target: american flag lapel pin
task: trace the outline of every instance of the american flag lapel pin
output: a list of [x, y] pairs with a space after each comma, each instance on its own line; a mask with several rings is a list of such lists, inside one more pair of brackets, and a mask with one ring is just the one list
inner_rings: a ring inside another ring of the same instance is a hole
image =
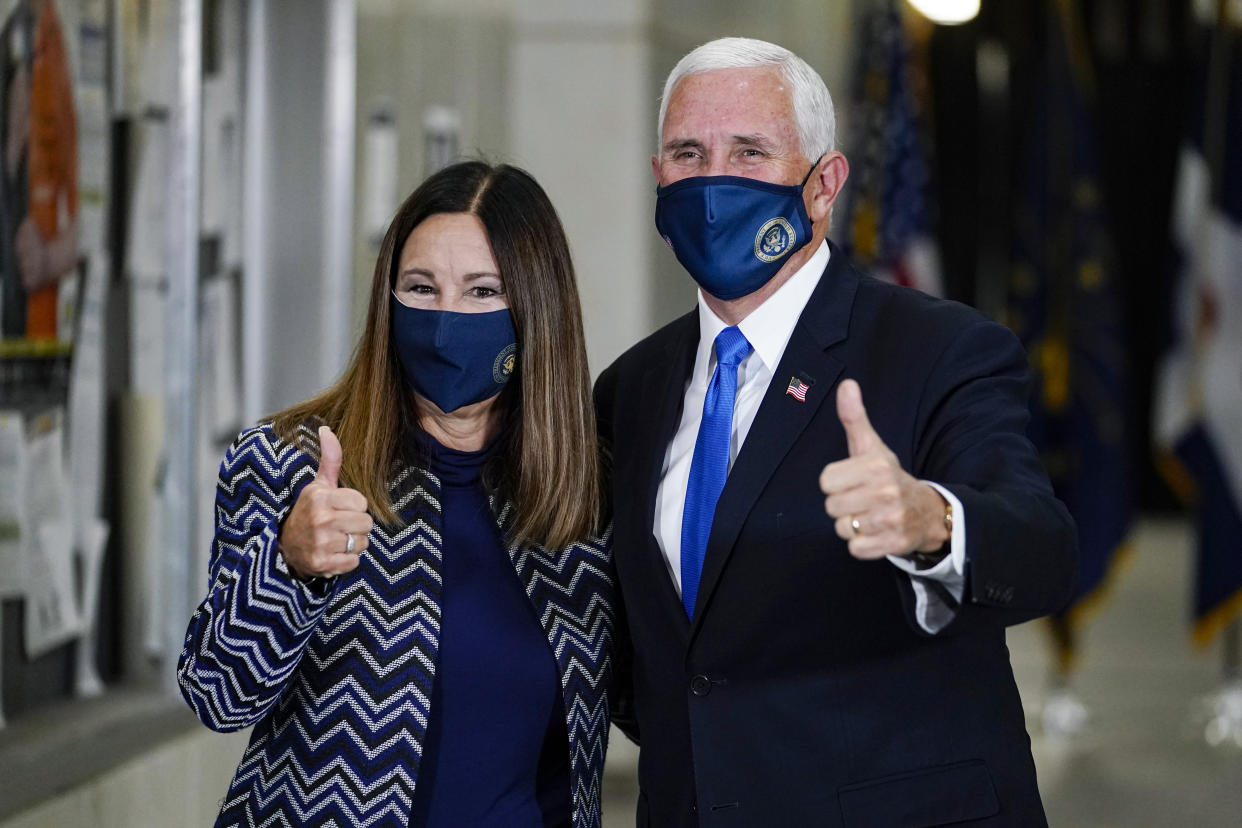
[[805, 402], [807, 393], [810, 385], [795, 376], [791, 377], [787, 387], [786, 394], [791, 396], [800, 402]]

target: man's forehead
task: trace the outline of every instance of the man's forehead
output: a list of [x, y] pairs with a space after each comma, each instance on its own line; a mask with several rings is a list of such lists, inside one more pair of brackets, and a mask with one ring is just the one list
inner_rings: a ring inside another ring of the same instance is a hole
[[717, 87], [725, 88], [745, 85], [755, 87], [785, 87], [785, 78], [776, 66], [745, 67], [712, 69], [688, 74], [681, 78], [670, 92], [670, 103], [681, 93], [700, 93], [710, 88]]
[[688, 75], [680, 80], [671, 92], [663, 126], [662, 140], [666, 142], [695, 137], [686, 133], [714, 127], [744, 135], [765, 135], [770, 138], [789, 129], [795, 129], [791, 95], [784, 78], [776, 67], [748, 67], [735, 69], [715, 69]]

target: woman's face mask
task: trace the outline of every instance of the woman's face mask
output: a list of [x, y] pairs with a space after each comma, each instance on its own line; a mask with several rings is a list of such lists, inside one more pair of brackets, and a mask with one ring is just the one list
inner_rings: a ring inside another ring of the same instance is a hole
[[477, 216], [469, 213], [433, 214], [416, 226], [401, 248], [391, 302], [392, 343], [407, 381], [415, 391], [447, 413], [493, 397], [502, 390], [518, 366], [516, 337], [503, 284], [483, 226]]
[[407, 382], [422, 396], [447, 413], [495, 396], [505, 387], [517, 366], [516, 335], [508, 309], [479, 313], [463, 313], [407, 307], [394, 295], [392, 299], [392, 327], [393, 343]]

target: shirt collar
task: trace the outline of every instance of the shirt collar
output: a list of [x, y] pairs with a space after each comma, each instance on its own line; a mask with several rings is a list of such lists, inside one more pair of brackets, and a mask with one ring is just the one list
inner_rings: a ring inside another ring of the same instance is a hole
[[[812, 257], [766, 300], [737, 325], [768, 370], [774, 374], [798, 319], [826, 268], [830, 257], [828, 242], [823, 241]], [[707, 307], [700, 289], [697, 302], [700, 334], [696, 366], [703, 366], [702, 375], [693, 379], [704, 381], [715, 366], [714, 339], [727, 325]]]

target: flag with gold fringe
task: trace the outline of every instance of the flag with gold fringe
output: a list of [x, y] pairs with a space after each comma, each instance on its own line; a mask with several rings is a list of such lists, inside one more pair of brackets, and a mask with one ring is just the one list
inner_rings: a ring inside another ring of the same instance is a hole
[[1132, 513], [1125, 402], [1127, 373], [1113, 243], [1099, 184], [1096, 134], [1092, 123], [1093, 77], [1076, 5], [1069, 0], [1050, 0], [1046, 7], [1045, 43], [1032, 76], [1032, 90], [1016, 174], [1015, 215], [1006, 321], [1021, 338], [1031, 359], [1033, 376], [1030, 435], [1038, 447], [1057, 494], [1074, 517], [1079, 531], [1080, 569], [1076, 593], [1067, 608], [1051, 619], [1057, 671], [1066, 675], [1074, 664], [1081, 627], [1104, 593], [1110, 575], [1124, 557]]
[[935, 295], [943, 294], [938, 251], [932, 234], [930, 151], [923, 110], [916, 94], [916, 69], [897, 0], [870, 0], [855, 4], [857, 57], [849, 102], [851, 176], [846, 188], [842, 248], [857, 262], [878, 277]]
[[1242, 14], [1237, 4], [1199, 4], [1194, 29], [1186, 133], [1181, 154], [1173, 210], [1173, 257], [1167, 301], [1170, 316], [1163, 357], [1158, 367], [1153, 418], [1158, 464], [1172, 487], [1192, 506], [1196, 531], [1197, 553], [1193, 603], [1195, 642], [1206, 646], [1226, 625], [1242, 616]]

